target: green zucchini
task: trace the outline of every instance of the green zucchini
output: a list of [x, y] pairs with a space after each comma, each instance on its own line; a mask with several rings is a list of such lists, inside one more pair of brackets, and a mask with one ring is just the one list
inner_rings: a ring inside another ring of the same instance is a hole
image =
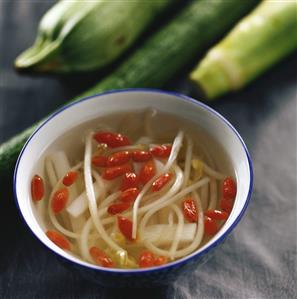
[[28, 70], [42, 72], [49, 72], [64, 73], [76, 71], [87, 71], [102, 67], [113, 61], [125, 50], [129, 47], [159, 12], [169, 6], [172, 0], [152, 1], [144, 1], [140, 0], [130, 1], [114, 1], [110, 0], [104, 1], [73, 1], [63, 0], [54, 5], [42, 18], [39, 26], [36, 40], [33, 46], [20, 55], [15, 62], [15, 67], [20, 70]]
[[[137, 87], [160, 87], [176, 74], [184, 65], [190, 62], [225, 33], [259, 1], [255, 0], [218, 0], [214, 1], [204, 0], [194, 0], [173, 20], [158, 32], [145, 42], [143, 46], [134, 53], [108, 77], [83, 94], [73, 100], [111, 89], [117, 89]], [[26, 140], [35, 129], [38, 123], [22, 133], [9, 140], [0, 146], [0, 177], [5, 175], [12, 169], [18, 154], [23, 145]]]
[[297, 5], [295, 1], [275, 1], [265, 0], [254, 9], [251, 13], [238, 23], [230, 33], [220, 42], [212, 48], [193, 71], [190, 75], [190, 80], [202, 90], [208, 99], [214, 99], [227, 92], [239, 90], [289, 54], [297, 49]]

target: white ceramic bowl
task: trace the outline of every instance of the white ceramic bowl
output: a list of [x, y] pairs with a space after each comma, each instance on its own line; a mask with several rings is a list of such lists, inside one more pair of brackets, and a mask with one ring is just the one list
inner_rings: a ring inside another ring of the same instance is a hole
[[[16, 165], [14, 177], [14, 187], [16, 202], [25, 221], [33, 233], [44, 245], [64, 259], [73, 263], [85, 272], [92, 272], [91, 276], [96, 275], [101, 277], [95, 279], [112, 286], [114, 280], [119, 279], [121, 285], [130, 285], [136, 276], [145, 280], [165, 282], [173, 278], [179, 270], [190, 264], [197, 263], [205, 253], [223, 241], [240, 220], [247, 207], [251, 195], [253, 178], [251, 161], [246, 147], [241, 137], [231, 124], [222, 116], [211, 108], [204, 104], [181, 94], [148, 89], [130, 89], [128, 90], [112, 91], [86, 98], [64, 107], [53, 114], [39, 126], [29, 139], [23, 148]], [[188, 256], [167, 265], [151, 269], [124, 270], [103, 268], [83, 261], [72, 256], [55, 245], [48, 239], [36, 219], [33, 210], [30, 192], [30, 183], [35, 165], [39, 158], [54, 140], [80, 124], [112, 113], [146, 108], [153, 107], [161, 111], [182, 117], [203, 128], [221, 145], [229, 157], [237, 178], [237, 194], [233, 209], [228, 219], [220, 231], [212, 238], [210, 242]]]

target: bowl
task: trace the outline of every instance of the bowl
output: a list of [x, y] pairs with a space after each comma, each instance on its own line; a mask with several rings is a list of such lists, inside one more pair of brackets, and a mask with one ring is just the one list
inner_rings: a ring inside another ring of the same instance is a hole
[[[56, 254], [60, 260], [86, 277], [105, 286], [118, 287], [132, 287], [149, 286], [157, 284], [165, 284], [174, 280], [181, 274], [196, 268], [209, 257], [209, 252], [222, 243], [240, 221], [248, 205], [251, 196], [253, 179], [252, 164], [248, 151], [240, 135], [230, 123], [216, 111], [204, 104], [185, 95], [165, 91], [149, 89], [130, 89], [126, 90], [110, 91], [85, 98], [61, 108], [46, 119], [34, 132], [23, 147], [16, 164], [14, 175], [14, 192], [17, 206], [25, 222], [31, 231], [51, 252]], [[157, 109], [189, 120], [206, 130], [222, 147], [228, 154], [237, 178], [237, 193], [233, 209], [228, 219], [221, 229], [209, 242], [193, 253], [181, 259], [159, 267], [132, 270], [126, 269], [115, 269], [105, 268], [88, 263], [72, 256], [58, 247], [47, 238], [38, 221], [32, 205], [30, 183], [36, 162], [52, 143], [56, 139], [81, 124], [111, 113], [143, 109], [149, 107], [153, 107]]]

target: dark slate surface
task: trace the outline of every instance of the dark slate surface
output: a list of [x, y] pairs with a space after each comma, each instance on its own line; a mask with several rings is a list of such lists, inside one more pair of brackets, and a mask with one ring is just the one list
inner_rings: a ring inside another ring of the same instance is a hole
[[[23, 224], [18, 214], [13, 200], [11, 182], [7, 184], [0, 182], [1, 203], [0, 208], [0, 298], [188, 298], [296, 298], [296, 134], [296, 55], [292, 55], [283, 62], [243, 91], [235, 95], [225, 97], [211, 105], [231, 121], [239, 131], [249, 147], [254, 164], [255, 182], [253, 197], [246, 216], [228, 240], [215, 254], [213, 258], [190, 275], [181, 278], [170, 286], [148, 290], [108, 290], [84, 280], [74, 272], [64, 268], [55, 258], [35, 240]], [[20, 131], [47, 114], [71, 97], [77, 94], [98, 78], [82, 76], [65, 80], [52, 77], [35, 78], [16, 74], [12, 67], [13, 61], [17, 54], [33, 42], [38, 21], [53, 1], [11, 1], [1, 0], [0, 5], [0, 143]]]

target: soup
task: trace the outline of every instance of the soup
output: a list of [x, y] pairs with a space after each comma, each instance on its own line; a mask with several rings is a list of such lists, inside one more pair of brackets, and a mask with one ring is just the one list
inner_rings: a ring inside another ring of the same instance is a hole
[[132, 269], [159, 266], [184, 257], [192, 253], [209, 241], [221, 228], [231, 212], [236, 194], [235, 175], [224, 150], [202, 129], [183, 119], [151, 109], [143, 111], [135, 111], [108, 116], [88, 122], [72, 130], [52, 143], [40, 158], [31, 182], [32, 202], [39, 222], [48, 238], [58, 246], [84, 261], [104, 267], [127, 268]]

